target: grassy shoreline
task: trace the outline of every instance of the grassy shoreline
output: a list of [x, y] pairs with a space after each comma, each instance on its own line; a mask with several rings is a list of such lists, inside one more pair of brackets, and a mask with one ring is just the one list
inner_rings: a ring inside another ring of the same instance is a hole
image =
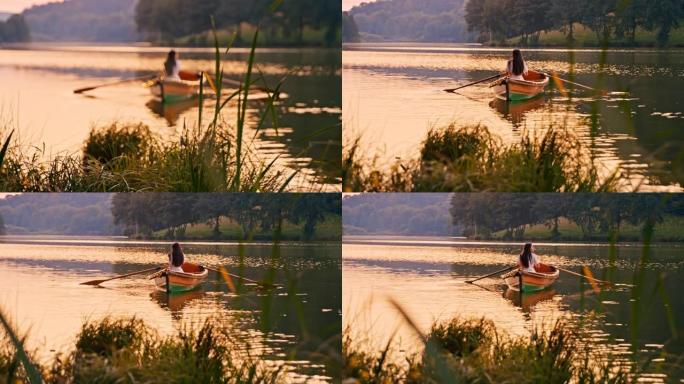
[[162, 336], [139, 319], [107, 317], [97, 321], [84, 321], [71, 351], [65, 354], [58, 354], [52, 361], [45, 364], [37, 364], [36, 351], [26, 351], [26, 356], [22, 358], [14, 351], [22, 349], [10, 342], [11, 333], [3, 329], [0, 333], [0, 375], [7, 383], [68, 383], [72, 382], [129, 383], [139, 382], [152, 383], [185, 382], [226, 383], [277, 383], [283, 381], [282, 369], [249, 354], [249, 341], [239, 339], [231, 335], [229, 330], [216, 319], [208, 319], [196, 329], [186, 326], [180, 327], [176, 335]]
[[496, 327], [492, 321], [484, 318], [463, 319], [457, 317], [450, 321], [434, 323], [427, 335], [423, 335], [424, 347], [422, 354], [407, 357], [404, 364], [393, 363], [390, 358], [393, 342], [389, 343], [383, 351], [368, 352], [354, 343], [347, 333], [343, 343], [344, 371], [344, 382], [362, 384], [396, 382], [432, 384], [442, 382], [465, 383], [564, 383], [568, 382], [591, 383], [627, 383], [631, 381], [626, 372], [619, 368], [615, 357], [608, 356], [601, 360], [582, 343], [583, 336], [582, 331], [559, 320], [550, 330], [533, 329], [529, 337], [512, 337]]
[[419, 159], [399, 160], [387, 166], [379, 163], [379, 156], [372, 157], [363, 153], [360, 136], [350, 141], [343, 147], [342, 174], [343, 192], [614, 192], [617, 188], [618, 171], [603, 177], [599, 176], [601, 171], [595, 161], [584, 156], [587, 150], [580, 140], [566, 129], [551, 126], [542, 134], [523, 135], [518, 142], [506, 144], [483, 125], [462, 125], [453, 122], [447, 126], [430, 130], [422, 144]]

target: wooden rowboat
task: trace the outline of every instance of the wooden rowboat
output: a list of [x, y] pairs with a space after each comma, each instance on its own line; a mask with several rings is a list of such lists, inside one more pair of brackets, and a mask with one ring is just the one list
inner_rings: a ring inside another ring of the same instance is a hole
[[541, 73], [533, 71], [528, 71], [527, 75], [523, 76], [525, 80], [515, 80], [508, 77], [505, 77], [495, 81], [489, 86], [497, 98], [509, 101], [515, 101], [528, 100], [536, 97], [542, 94], [549, 83], [549, 77]]
[[553, 284], [559, 276], [559, 270], [551, 265], [541, 264], [536, 268], [537, 272], [531, 272], [519, 270], [514, 270], [501, 276], [509, 288], [513, 290], [519, 291], [521, 282], [522, 282], [522, 292], [533, 292], [542, 290]]
[[206, 278], [208, 274], [208, 270], [200, 265], [186, 262], [182, 266], [183, 272], [179, 272], [169, 271], [168, 268], [158, 272], [149, 277], [154, 280], [157, 289], [171, 293], [176, 292], [183, 292], [190, 291], [198, 287]]
[[150, 90], [153, 96], [154, 96], [163, 102], [168, 103], [176, 102], [191, 99], [197, 97], [199, 94], [199, 82], [195, 81], [190, 81], [163, 79], [158, 79], [148, 84]]

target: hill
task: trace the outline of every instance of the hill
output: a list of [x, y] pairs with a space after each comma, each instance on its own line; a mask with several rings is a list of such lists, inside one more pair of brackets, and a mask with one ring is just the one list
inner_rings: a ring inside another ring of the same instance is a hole
[[412, 193], [408, 194], [365, 194], [345, 197], [343, 201], [343, 235], [367, 235], [448, 236], [459, 233], [458, 228], [454, 228], [449, 210], [451, 198], [451, 194], [423, 193]]
[[3, 22], [7, 20], [11, 15], [12, 17], [12, 13], [10, 13], [0, 12], [0, 22]]
[[115, 235], [120, 234], [120, 230], [114, 225], [111, 210], [111, 195], [92, 193], [83, 194], [79, 193], [66, 193], [64, 194], [28, 194], [14, 195], [0, 200], [0, 221], [4, 221], [4, 225], [8, 234], [39, 234], [62, 235]]
[[67, 0], [31, 7], [23, 12], [29, 26], [33, 41], [88, 42], [129, 42], [138, 40], [138, 36], [135, 21], [135, 7], [138, 0]]
[[351, 9], [349, 13], [358, 27], [363, 40], [367, 41], [372, 40], [427, 42], [446, 42], [461, 43], [473, 41], [475, 36], [467, 30], [467, 25], [465, 18], [464, 0], [381, 0], [376, 2], [362, 4]]

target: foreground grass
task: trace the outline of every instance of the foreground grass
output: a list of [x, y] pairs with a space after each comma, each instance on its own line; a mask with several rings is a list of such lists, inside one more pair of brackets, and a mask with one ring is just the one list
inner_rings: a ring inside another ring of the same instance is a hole
[[[282, 381], [280, 369], [260, 363], [258, 359], [244, 354], [250, 350], [246, 342], [233, 339], [229, 332], [215, 320], [208, 320], [198, 329], [181, 328], [176, 335], [165, 337], [160, 336], [140, 320], [134, 318], [122, 319], [106, 318], [99, 321], [85, 322], [77, 338], [74, 350], [66, 355], [57, 356], [51, 365], [39, 367], [44, 382], [51, 383], [188, 383], [192, 382], [211, 383], [276, 383]], [[32, 383], [26, 375], [22, 365], [17, 363], [14, 349], [4, 340], [0, 346], [0, 383]]]
[[459, 126], [452, 124], [444, 128], [429, 130], [418, 159], [392, 164], [386, 172], [378, 163], [378, 159], [365, 156], [360, 152], [360, 138], [347, 145], [343, 154], [343, 189], [347, 192], [474, 192], [486, 191], [527, 192], [609, 192], [616, 190], [616, 175], [600, 178], [598, 166], [586, 156], [588, 152], [578, 139], [565, 130], [560, 130], [552, 127], [540, 136], [524, 136], [516, 143], [505, 145], [484, 126], [480, 125]]
[[269, 165], [258, 161], [252, 154], [243, 154], [241, 174], [238, 181], [235, 137], [226, 130], [186, 130], [177, 141], [169, 142], [158, 135], [153, 135], [146, 125], [114, 123], [92, 130], [81, 154], [63, 154], [45, 160], [46, 154], [43, 149], [19, 144], [10, 145], [0, 169], [0, 190], [11, 192], [134, 192], [138, 191], [159, 192], [171, 191], [176, 192], [242, 191], [247, 192], [280, 191], [285, 184], [285, 175], [281, 172], [273, 171]]
[[356, 347], [347, 336], [343, 346], [345, 383], [386, 383], [395, 382], [418, 383], [563, 383], [571, 382], [582, 383], [628, 383], [628, 376], [609, 362], [599, 363], [591, 358], [579, 333], [562, 322], [557, 323], [548, 333], [536, 330], [527, 338], [515, 338], [498, 331], [491, 321], [483, 319], [465, 319], [456, 318], [448, 322], [436, 323], [425, 338], [425, 348], [422, 355], [409, 358], [404, 365], [390, 362], [389, 355], [390, 346], [376, 354], [367, 353]]

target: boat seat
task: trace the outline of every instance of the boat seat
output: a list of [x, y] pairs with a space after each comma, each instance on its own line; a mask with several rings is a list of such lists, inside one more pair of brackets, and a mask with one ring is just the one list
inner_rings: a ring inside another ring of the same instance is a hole
[[529, 70], [527, 74], [523, 76], [525, 80], [530, 81], [541, 81], [547, 78], [544, 74], [534, 71]]

